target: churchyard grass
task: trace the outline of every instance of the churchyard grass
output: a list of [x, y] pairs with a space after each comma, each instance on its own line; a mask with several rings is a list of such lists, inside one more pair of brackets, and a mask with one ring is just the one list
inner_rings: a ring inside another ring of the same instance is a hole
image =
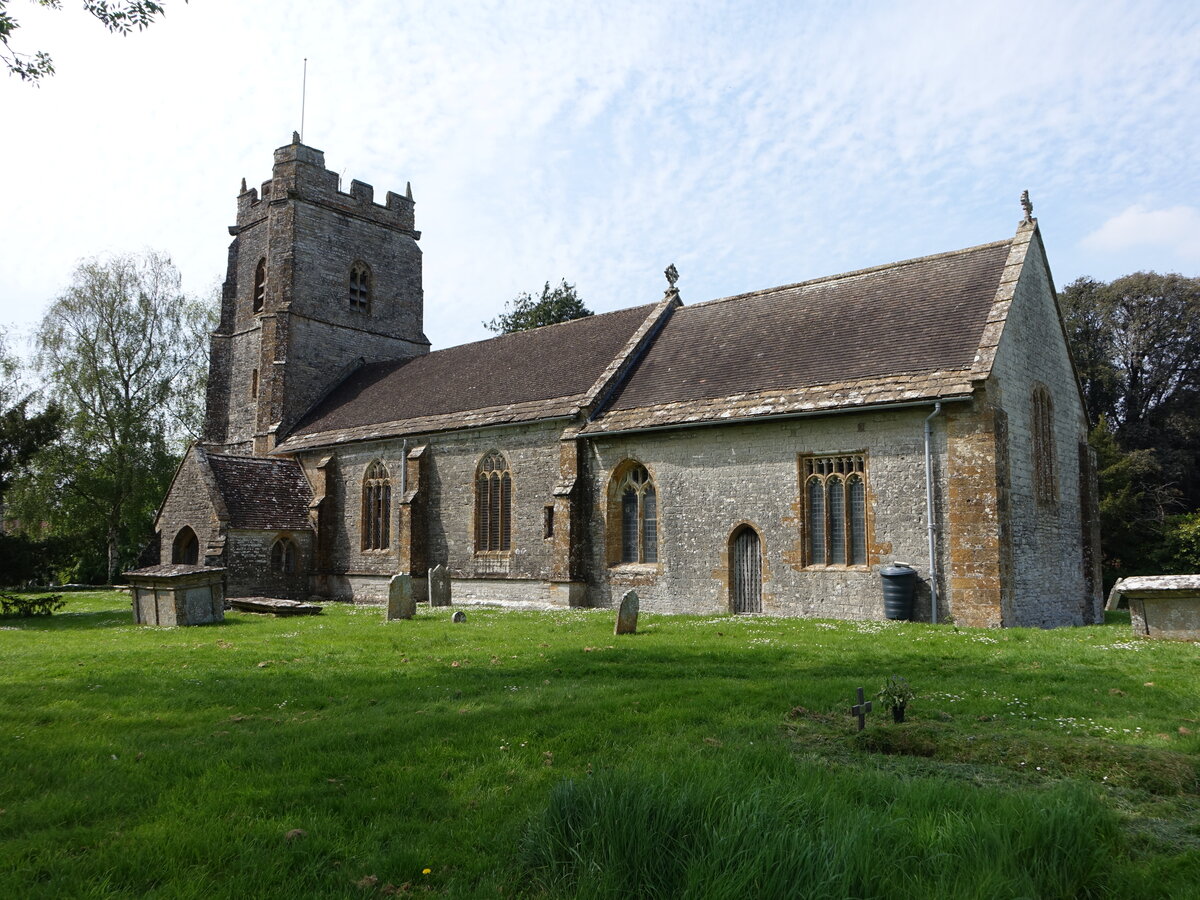
[[[0, 896], [371, 897], [420, 892], [449, 896], [606, 897], [1187, 897], [1200, 895], [1200, 646], [1131, 639], [1127, 618], [1080, 629], [984, 631], [912, 624], [642, 615], [636, 635], [613, 636], [613, 611], [513, 612], [468, 608], [465, 624], [450, 624], [451, 609], [420, 608], [415, 620], [385, 623], [382, 609], [329, 604], [321, 616], [285, 619], [230, 612], [222, 626], [164, 629], [135, 626], [122, 593], [69, 594], [67, 608], [54, 616], [0, 621]], [[877, 703], [861, 733], [847, 710], [859, 685], [872, 696], [892, 673], [904, 676], [917, 693], [901, 726]]]

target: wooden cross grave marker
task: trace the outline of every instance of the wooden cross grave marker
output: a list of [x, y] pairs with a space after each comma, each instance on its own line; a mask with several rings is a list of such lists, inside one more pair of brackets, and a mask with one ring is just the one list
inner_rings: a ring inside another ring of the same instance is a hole
[[850, 708], [850, 713], [857, 717], [859, 731], [863, 730], [865, 726], [865, 715], [872, 710], [873, 702], [865, 699], [864, 689], [860, 686], [857, 690], [857, 697], [858, 703]]

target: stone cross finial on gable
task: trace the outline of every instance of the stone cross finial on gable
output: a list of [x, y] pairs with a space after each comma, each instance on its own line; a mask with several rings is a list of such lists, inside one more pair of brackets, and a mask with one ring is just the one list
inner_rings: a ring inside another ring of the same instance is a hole
[[1028, 224], [1032, 223], [1032, 217], [1033, 205], [1030, 199], [1028, 190], [1024, 190], [1021, 195], [1020, 202], [1025, 215], [1021, 224]]
[[674, 264], [672, 263], [664, 271], [664, 273], [669, 285], [667, 292], [668, 294], [676, 292], [676, 283], [679, 277], [678, 272]]

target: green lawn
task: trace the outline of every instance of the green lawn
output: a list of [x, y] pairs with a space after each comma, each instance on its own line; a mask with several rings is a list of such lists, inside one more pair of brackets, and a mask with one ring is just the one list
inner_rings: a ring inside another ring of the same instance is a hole
[[[513, 612], [468, 608], [466, 624], [451, 624], [449, 610], [422, 609], [414, 621], [385, 623], [380, 608], [328, 605], [322, 616], [284, 619], [229, 612], [224, 626], [166, 629], [134, 626], [123, 594], [67, 594], [68, 606], [51, 617], [0, 621], [0, 896], [359, 897], [430, 893], [451, 896], [805, 897], [1200, 896], [1200, 646], [1131, 639], [1127, 620], [1080, 629], [981, 631], [942, 626], [754, 618], [642, 616], [638, 635], [614, 637], [612, 611]], [[859, 685], [874, 693], [893, 672], [905, 676], [918, 694], [900, 727], [878, 708], [860, 735], [846, 709]]]

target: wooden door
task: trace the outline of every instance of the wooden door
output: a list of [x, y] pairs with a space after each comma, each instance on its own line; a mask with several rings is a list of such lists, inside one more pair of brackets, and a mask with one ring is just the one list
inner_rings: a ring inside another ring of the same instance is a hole
[[762, 611], [762, 573], [760, 541], [756, 532], [748, 526], [742, 528], [733, 535], [730, 548], [731, 576], [731, 605], [734, 613], [757, 613]]

